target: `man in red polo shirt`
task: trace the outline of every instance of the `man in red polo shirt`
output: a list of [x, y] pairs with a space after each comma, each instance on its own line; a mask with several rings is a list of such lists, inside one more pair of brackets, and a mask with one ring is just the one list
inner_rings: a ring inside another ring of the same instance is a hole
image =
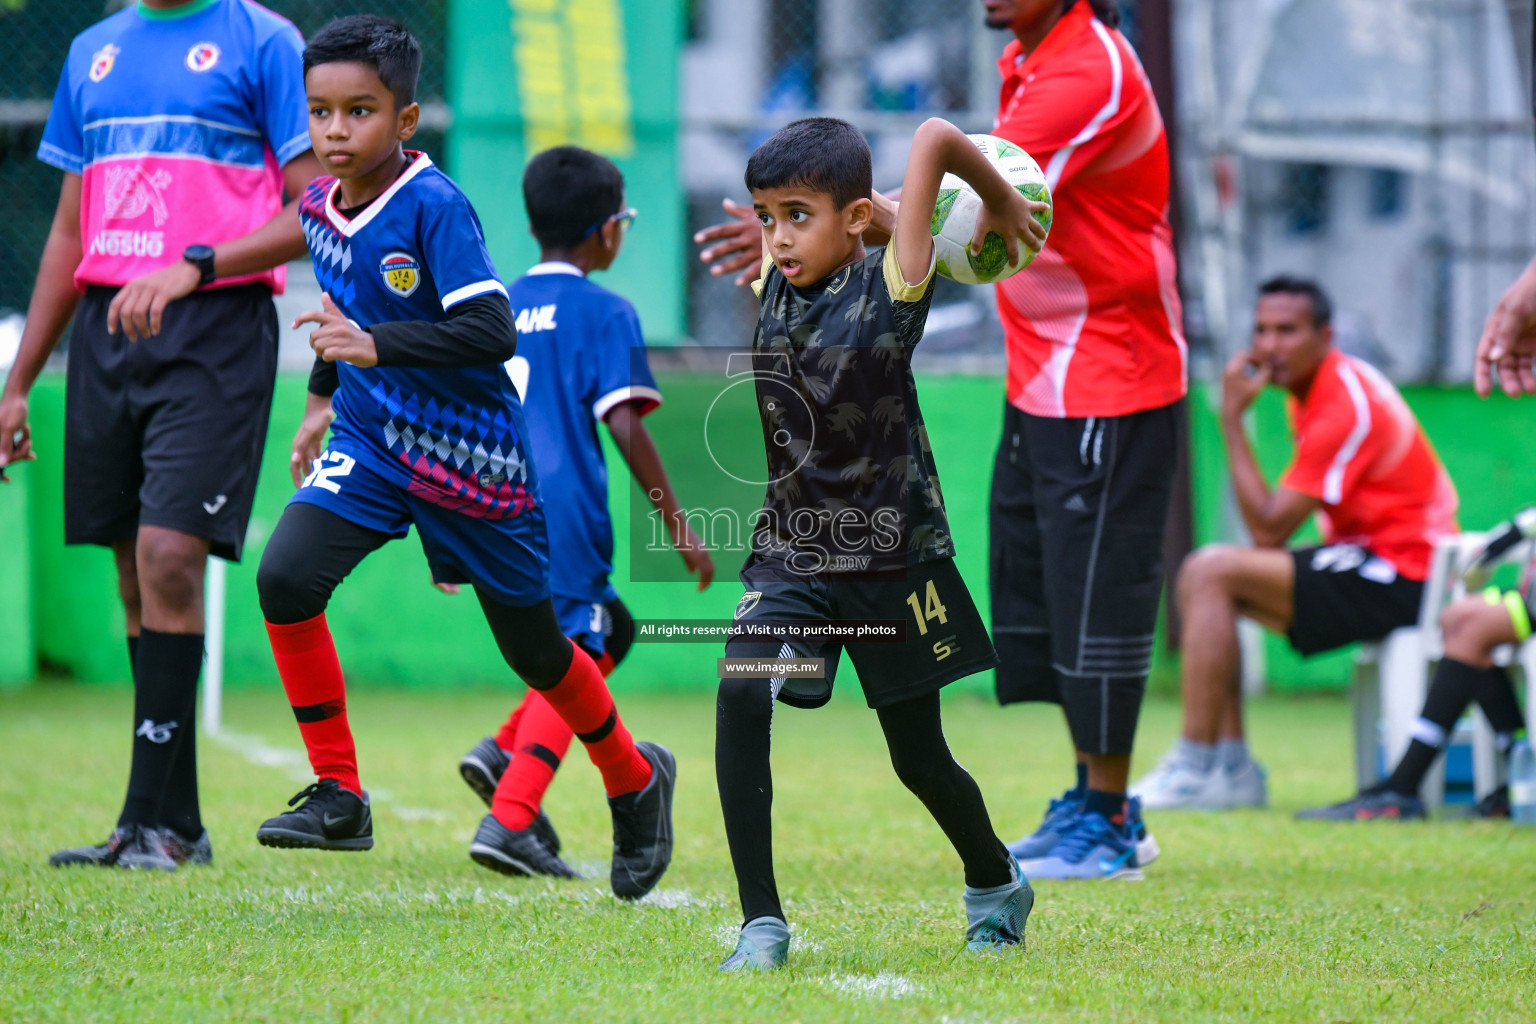
[[[1077, 754], [1077, 782], [1062, 799], [1052, 801], [1040, 829], [1009, 847], [1031, 878], [1137, 878], [1157, 849], [1126, 793], [1132, 744], [1152, 651], [1162, 578], [1162, 543], [1181, 439], [1186, 356], [1168, 210], [1170, 172], [1166, 134], [1152, 91], [1135, 53], [1116, 29], [1119, 18], [1114, 0], [985, 0], [987, 25], [1015, 33], [1000, 62], [1003, 82], [995, 134], [1025, 148], [1046, 170], [1056, 212], [1051, 239], [1030, 270], [997, 286], [1009, 364], [1002, 440], [994, 471], [991, 510], [991, 600], [1000, 702], [1042, 701], [1063, 704]], [[715, 276], [738, 271], [737, 284], [749, 282], [761, 262], [759, 228], [751, 208], [727, 201], [724, 209], [738, 220], [696, 234]], [[883, 245], [894, 222], [896, 204], [877, 193], [868, 242]]]
[[994, 470], [991, 509], [992, 612], [1000, 702], [1046, 701], [1062, 704], [1078, 758], [1076, 785], [1051, 805], [1039, 829], [1011, 847], [1030, 877], [1083, 878], [1136, 877], [1157, 852], [1135, 802], [1126, 800], [1130, 755], [1152, 653], [1163, 574], [1162, 544], [1181, 439], [1186, 360], [1168, 208], [1170, 176], [1167, 135], [1149, 83], [1132, 48], [1117, 30], [1118, 12], [1109, 0], [986, 0], [986, 24], [1015, 34], [998, 63], [1003, 79], [995, 134], [1024, 147], [1043, 166], [1054, 197], [1055, 225], [1049, 244], [1029, 270], [996, 286], [1009, 354], [1002, 441]]
[[[1148, 807], [1216, 809], [1265, 805], [1264, 773], [1249, 757], [1243, 733], [1236, 617], [1244, 615], [1287, 637], [1296, 651], [1308, 656], [1353, 642], [1379, 639], [1394, 629], [1417, 623], [1424, 580], [1438, 539], [1457, 532], [1455, 489], [1414, 416], [1395, 388], [1374, 368], [1333, 348], [1329, 301], [1311, 281], [1282, 277], [1261, 284], [1251, 351], [1235, 355], [1225, 371], [1221, 417], [1236, 499], [1254, 546], [1207, 545], [1184, 562], [1177, 587], [1181, 612], [1185, 716], [1182, 738], [1154, 771], [1132, 789]], [[1266, 385], [1289, 391], [1296, 447], [1293, 462], [1273, 489], [1265, 482], [1244, 430], [1242, 416]], [[1284, 547], [1296, 529], [1316, 513], [1325, 545], [1290, 549]]]

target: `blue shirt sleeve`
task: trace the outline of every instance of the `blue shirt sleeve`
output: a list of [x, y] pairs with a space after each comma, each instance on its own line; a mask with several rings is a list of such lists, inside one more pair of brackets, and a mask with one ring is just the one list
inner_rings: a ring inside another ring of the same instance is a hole
[[486, 247], [480, 223], [467, 199], [456, 193], [447, 201], [422, 208], [422, 255], [435, 283], [442, 308], [446, 311], [461, 302], [479, 295], [496, 292], [506, 297], [506, 290], [497, 275]]
[[71, 71], [76, 64], [75, 46], [72, 46], [62, 71], [37, 154], [39, 160], [70, 173], [82, 174], [85, 161], [84, 142], [76, 106]]
[[602, 322], [593, 346], [596, 361], [597, 387], [592, 413], [599, 422], [614, 408], [626, 401], [642, 402], [641, 414], [647, 414], [661, 404], [662, 397], [649, 367], [638, 315], [628, 302], [620, 301], [615, 309]]
[[257, 60], [257, 121], [280, 167], [311, 149], [308, 127], [308, 115], [302, 62], [303, 42], [296, 28], [286, 24], [266, 39], [259, 49]]

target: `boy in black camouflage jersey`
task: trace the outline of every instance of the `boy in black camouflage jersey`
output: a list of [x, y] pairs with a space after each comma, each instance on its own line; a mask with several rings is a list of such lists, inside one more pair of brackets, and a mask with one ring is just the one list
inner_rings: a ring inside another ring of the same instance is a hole
[[[934, 261], [930, 224], [942, 176], [951, 171], [970, 183], [986, 203], [974, 245], [995, 231], [1007, 241], [1011, 262], [1022, 245], [1038, 251], [1045, 234], [1032, 215], [1042, 209], [1009, 186], [958, 128], [934, 119], [917, 131], [899, 207], [871, 201], [870, 149], [856, 127], [835, 119], [813, 118], [793, 123], [771, 137], [750, 158], [745, 179], [763, 227], [766, 256], [757, 289], [761, 304], [751, 357], [771, 479], [741, 578], [747, 591], [738, 606], [717, 704], [717, 780], [745, 921], [736, 949], [721, 970], [770, 969], [786, 962], [790, 936], [772, 872], [769, 739], [775, 701], [809, 709], [827, 703], [844, 640], [794, 637], [776, 625], [901, 619], [906, 635], [897, 642], [845, 642], [869, 704], [878, 714], [898, 777], [926, 805], [964, 862], [968, 947], [981, 952], [1021, 945], [1033, 894], [993, 830], [978, 787], [948, 751], [942, 728], [938, 690], [957, 679], [997, 664], [990, 639], [953, 561], [954, 548], [909, 363], [931, 301]], [[823, 658], [821, 678], [763, 675], [762, 659]], [[890, 244], [865, 250], [865, 237]]]

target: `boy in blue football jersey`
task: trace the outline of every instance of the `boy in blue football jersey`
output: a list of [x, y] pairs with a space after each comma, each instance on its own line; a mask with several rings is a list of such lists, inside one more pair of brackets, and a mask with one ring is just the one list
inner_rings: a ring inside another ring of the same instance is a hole
[[[318, 325], [310, 340], [318, 357], [296, 452], [308, 452], [328, 422], [333, 435], [286, 509], [263, 554], [257, 585], [280, 675], [318, 779], [289, 802], [300, 806], [266, 821], [256, 835], [263, 845], [341, 850], [372, 848], [371, 816], [346, 715], [344, 683], [324, 612], [334, 588], [367, 555], [415, 525], [436, 581], [472, 584], [506, 661], [580, 737], [605, 781], [615, 827], [611, 885], [618, 896], [637, 897], [653, 888], [670, 861], [674, 757], [661, 745], [635, 742], [620, 720], [601, 673], [588, 654], [562, 635], [550, 596], [545, 520], [521, 406], [503, 364], [515, 351], [515, 333], [504, 287], [492, 267], [477, 217], [463, 193], [424, 154], [402, 150], [418, 123], [414, 92], [422, 54], [418, 43], [400, 24], [368, 15], [335, 20], [314, 37], [303, 54], [311, 142], [329, 176], [316, 179], [302, 198], [300, 216], [326, 307], [296, 320]], [[480, 845], [510, 845], [510, 832], [488, 816], [474, 839]], [[410, 628], [410, 609], [401, 608], [401, 627]]]
[[[625, 209], [623, 175], [609, 159], [578, 147], [562, 146], [538, 154], [525, 169], [523, 188], [531, 229], [541, 248], [541, 261], [508, 289], [518, 331], [518, 353], [507, 364], [528, 416], [530, 446], [540, 467], [542, 499], [553, 512], [548, 521], [553, 599], [562, 630], [609, 675], [627, 652], [633, 638], [634, 622], [612, 584], [614, 537], [608, 506], [608, 478], [597, 425], [606, 424], [635, 478], [672, 531], [672, 539], [690, 573], [698, 573], [701, 591], [713, 578], [713, 560], [686, 523], [642, 417], [660, 405], [661, 395], [647, 363], [638, 317], [630, 302], [590, 281], [586, 274], [612, 266], [636, 211]], [[521, 836], [534, 826], [545, 848], [471, 847], [471, 854], [480, 864], [508, 874], [571, 874], [558, 857], [558, 839], [540, 807], [573, 735], [539, 692], [532, 689], [495, 736], [482, 739], [460, 762], [460, 772], [502, 826]]]

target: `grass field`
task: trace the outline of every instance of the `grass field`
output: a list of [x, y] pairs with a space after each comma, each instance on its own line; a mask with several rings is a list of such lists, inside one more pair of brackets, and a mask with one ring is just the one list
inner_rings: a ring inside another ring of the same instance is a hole
[[[215, 866], [162, 876], [45, 867], [51, 849], [105, 836], [124, 787], [130, 694], [47, 683], [0, 699], [0, 1020], [896, 1021], [1531, 1020], [1536, 993], [1532, 951], [1536, 834], [1497, 823], [1303, 827], [1288, 818], [1292, 808], [1348, 793], [1348, 709], [1341, 700], [1260, 701], [1252, 715], [1257, 748], [1270, 769], [1276, 810], [1215, 816], [1161, 814], [1150, 821], [1165, 853], [1140, 884], [1040, 884], [1025, 955], [977, 960], [960, 953], [959, 864], [919, 805], [892, 777], [873, 715], [846, 694], [817, 713], [781, 709], [774, 727], [779, 882], [797, 935], [790, 969], [769, 977], [718, 976], [739, 920], [712, 774], [712, 702], [706, 697], [648, 697], [623, 704], [636, 735], [664, 740], [678, 752], [677, 859], [658, 892], [636, 907], [614, 901], [602, 880], [560, 884], [495, 876], [467, 860], [467, 842], [484, 809], [455, 776], [456, 757], [498, 721], [514, 694], [356, 693], [351, 702], [366, 784], [375, 789], [376, 850], [360, 856], [265, 850], [252, 833], [302, 782], [296, 730], [278, 693], [234, 693], [226, 706], [231, 739], [202, 744], [204, 811], [215, 842]], [[1000, 831], [1016, 836], [1065, 781], [1067, 751], [1059, 718], [1048, 709], [1004, 710], [963, 696], [945, 704], [951, 745], [980, 781]], [[547, 802], [573, 862], [603, 872], [609, 835], [598, 775], [574, 752]], [[1174, 735], [1176, 706], [1153, 702], [1141, 730], [1147, 760]]]

